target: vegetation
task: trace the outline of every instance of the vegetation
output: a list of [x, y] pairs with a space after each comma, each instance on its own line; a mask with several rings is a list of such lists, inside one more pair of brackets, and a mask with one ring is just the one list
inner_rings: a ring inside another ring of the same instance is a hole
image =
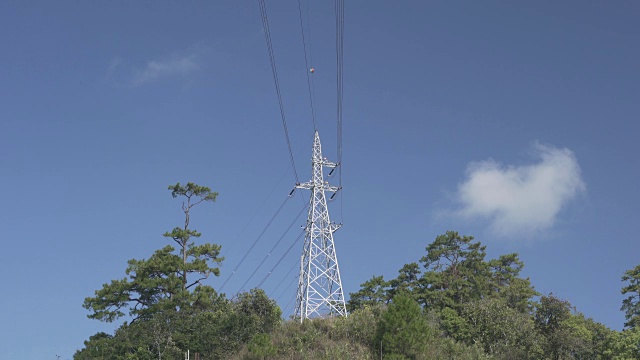
[[450, 231], [438, 237], [426, 247], [426, 253], [416, 262], [404, 265], [396, 278], [387, 281], [381, 276], [374, 276], [352, 294], [348, 303], [349, 316], [345, 318], [329, 318], [306, 321], [282, 321], [280, 308], [258, 288], [229, 299], [201, 282], [210, 275], [219, 275], [220, 247], [214, 244], [197, 245], [194, 241], [202, 235], [189, 227], [192, 208], [198, 204], [215, 201], [217, 194], [208, 188], [191, 183], [184, 186], [177, 184], [169, 187], [173, 197], [183, 199], [184, 224], [163, 235], [178, 246], [166, 246], [156, 251], [147, 259], [129, 261], [125, 278], [106, 284], [83, 303], [91, 318], [109, 323], [127, 316], [127, 320], [112, 334], [100, 332], [90, 337], [76, 353], [73, 359], [182, 359], [186, 350], [202, 359], [545, 359], [553, 360], [568, 359], [640, 359], [640, 265], [624, 273], [622, 293], [627, 296], [620, 308], [626, 315], [625, 331], [613, 331], [578, 312], [568, 301], [550, 294], [540, 295], [528, 279], [519, 275], [524, 266], [515, 253], [500, 256], [496, 259], [486, 259], [486, 247], [472, 237]]
[[[201, 285], [201, 281], [205, 279], [211, 274], [218, 275], [220, 269], [212, 266], [218, 264], [223, 260], [219, 256], [220, 246], [213, 244], [196, 245], [192, 239], [200, 237], [200, 233], [189, 228], [191, 208], [203, 202], [214, 202], [218, 194], [205, 187], [189, 183], [185, 186], [178, 184], [169, 187], [174, 198], [180, 196], [184, 198], [182, 209], [185, 215], [184, 226], [175, 228], [162, 236], [173, 240], [179, 247], [179, 253], [175, 254], [175, 248], [169, 245], [158, 250], [147, 260], [129, 260], [126, 273], [129, 277], [106, 284], [91, 297], [86, 298], [83, 306], [93, 312], [89, 317], [103, 321], [111, 322], [125, 315], [122, 310], [126, 308], [135, 319], [151, 319], [156, 314], [162, 314], [170, 310], [194, 306], [203, 306], [196, 301], [202, 301], [214, 292], [212, 288]], [[190, 275], [196, 275], [196, 280], [190, 279]], [[194, 291], [188, 291], [195, 285]]]

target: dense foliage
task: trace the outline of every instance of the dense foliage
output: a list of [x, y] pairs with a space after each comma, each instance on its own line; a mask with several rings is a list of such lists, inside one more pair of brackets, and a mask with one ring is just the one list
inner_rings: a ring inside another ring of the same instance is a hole
[[[389, 314], [399, 296], [403, 304], [408, 297], [422, 306], [422, 315], [432, 320], [432, 332], [463, 345], [481, 347], [485, 355], [498, 359], [640, 359], [640, 332], [637, 326], [640, 316], [640, 266], [626, 272], [621, 280], [630, 283], [621, 290], [629, 297], [624, 300], [622, 308], [627, 318], [626, 329], [621, 332], [614, 331], [576, 311], [570, 303], [551, 294], [540, 296], [527, 278], [521, 278], [520, 273], [524, 265], [515, 254], [507, 254], [494, 259], [486, 259], [486, 247], [469, 236], [460, 236], [457, 232], [449, 231], [427, 246], [427, 253], [419, 261], [422, 267], [415, 263], [403, 265], [397, 278], [387, 281], [381, 276], [375, 276], [362, 284], [360, 290], [352, 294], [347, 308], [352, 312], [380, 304], [386, 305]], [[401, 345], [391, 342], [389, 348], [380, 350], [383, 354], [391, 353], [396, 357], [414, 359], [435, 357], [423, 357], [413, 350], [417, 341], [402, 335]], [[408, 323], [401, 326], [405, 330], [415, 326]], [[383, 315], [378, 326], [386, 324]], [[411, 310], [415, 319], [419, 315], [415, 310]]]
[[186, 351], [198, 359], [530, 359], [613, 359], [640, 359], [640, 265], [624, 273], [622, 293], [627, 296], [622, 306], [627, 321], [623, 332], [614, 331], [576, 311], [568, 301], [549, 294], [540, 296], [527, 278], [519, 276], [524, 265], [515, 253], [500, 256], [496, 259], [486, 259], [486, 247], [471, 237], [450, 231], [438, 237], [426, 247], [426, 254], [416, 262], [404, 265], [396, 278], [387, 281], [381, 276], [374, 276], [351, 295], [348, 303], [349, 317], [282, 322], [280, 308], [260, 290], [256, 289], [229, 299], [201, 282], [211, 274], [219, 275], [220, 247], [214, 244], [195, 245], [194, 240], [201, 234], [189, 228], [190, 210], [197, 204], [214, 201], [217, 195], [208, 188], [190, 183], [185, 186], [178, 184], [169, 187], [173, 197], [183, 197], [184, 224], [163, 235], [178, 245], [178, 251], [170, 245], [158, 250], [148, 259], [130, 260], [126, 272], [128, 277], [105, 284], [83, 303], [91, 318], [109, 322], [129, 316], [114, 334], [99, 332], [84, 342], [84, 348], [76, 352], [73, 359], [182, 359]]

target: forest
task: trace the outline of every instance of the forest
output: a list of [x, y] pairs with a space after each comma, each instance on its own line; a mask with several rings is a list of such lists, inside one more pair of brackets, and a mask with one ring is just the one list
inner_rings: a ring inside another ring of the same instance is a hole
[[283, 319], [281, 309], [260, 289], [253, 289], [230, 299], [203, 283], [210, 275], [218, 276], [222, 248], [216, 244], [195, 242], [202, 235], [190, 226], [191, 211], [197, 205], [214, 202], [218, 194], [205, 186], [178, 183], [169, 187], [172, 196], [181, 200], [185, 223], [163, 234], [170, 244], [156, 251], [147, 259], [129, 259], [125, 277], [105, 284], [83, 302], [89, 318], [105, 322], [124, 321], [113, 334], [102, 332], [92, 335], [74, 355], [74, 359], [183, 359], [188, 351], [190, 359], [535, 359], [640, 359], [640, 265], [621, 274], [621, 291], [626, 297], [621, 306], [626, 318], [624, 331], [613, 330], [581, 313], [569, 301], [550, 294], [539, 294], [528, 278], [520, 276], [524, 265], [516, 253], [502, 255], [495, 259], [487, 259], [486, 246], [471, 237], [449, 230], [427, 245], [422, 257], [400, 267], [396, 279], [375, 276], [361, 284], [361, 288], [350, 295], [347, 305], [349, 316], [321, 318], [311, 320]]

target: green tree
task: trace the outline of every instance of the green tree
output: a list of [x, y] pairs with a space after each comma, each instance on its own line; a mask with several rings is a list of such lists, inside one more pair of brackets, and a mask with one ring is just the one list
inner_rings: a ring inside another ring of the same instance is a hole
[[486, 253], [486, 247], [479, 242], [474, 242], [472, 236], [460, 236], [456, 231], [447, 231], [446, 234], [438, 236], [433, 243], [429, 244], [426, 249], [427, 253], [420, 261], [426, 270], [420, 280], [421, 293], [418, 298], [422, 304], [428, 307], [434, 306], [440, 308], [450, 307], [458, 310], [462, 304], [481, 297], [488, 292], [490, 275], [488, 265], [484, 260]]
[[177, 359], [182, 353], [181, 349], [177, 346], [175, 337], [178, 313], [170, 311], [169, 312], [157, 313], [151, 318], [136, 322], [129, 325], [128, 329], [130, 333], [137, 341], [139, 351], [135, 354], [137, 359], [143, 357], [139, 349], [145, 349], [146, 358], [159, 360], [166, 359]]
[[638, 265], [633, 269], [627, 270], [622, 277], [622, 281], [629, 283], [621, 289], [622, 295], [628, 295], [626, 299], [623, 300], [623, 304], [621, 310], [625, 312], [625, 319], [626, 317], [625, 327], [630, 328], [634, 328], [640, 326], [640, 265]]
[[531, 299], [535, 296], [539, 295], [532, 286], [529, 279], [523, 279], [519, 277], [520, 273], [524, 266], [524, 262], [520, 261], [517, 253], [502, 255], [497, 259], [493, 259], [488, 262], [488, 266], [490, 271], [490, 284], [489, 295], [505, 299], [507, 306], [524, 313], [529, 313], [532, 309]]
[[575, 359], [611, 359], [615, 339], [617, 332], [611, 330], [604, 325], [596, 322], [580, 313], [574, 313], [563, 324], [566, 336], [565, 338], [566, 346], [571, 357]]
[[565, 334], [563, 326], [564, 321], [570, 318], [571, 314], [571, 306], [569, 302], [564, 300], [558, 299], [551, 294], [548, 296], [542, 296], [539, 304], [535, 312], [534, 319], [536, 327], [546, 339], [546, 352], [551, 359], [555, 360], [559, 359], [565, 347]]
[[584, 315], [580, 314], [575, 317], [580, 317], [591, 334], [590, 337], [591, 342], [588, 345], [592, 354], [592, 358], [597, 359], [612, 359], [614, 344], [618, 336], [619, 332], [609, 328], [603, 324], [597, 322], [590, 318], [586, 318]]
[[199, 353], [204, 359], [227, 359], [257, 334], [270, 333], [281, 324], [281, 310], [272, 299], [269, 299], [261, 289], [254, 289], [249, 292], [241, 293], [233, 300], [228, 300], [212, 292], [205, 293], [201, 290], [199, 294], [203, 300], [176, 314], [178, 315], [173, 338], [177, 347], [184, 350], [188, 349], [194, 353]]
[[506, 301], [507, 306], [522, 313], [531, 314], [533, 310], [533, 306], [532, 297], [540, 295], [531, 284], [529, 279], [516, 278], [511, 281], [509, 285], [501, 288], [497, 294], [495, 292], [493, 295]]
[[281, 323], [281, 318], [282, 314], [281, 310], [277, 305], [274, 300], [270, 299], [262, 289], [253, 289], [248, 292], [240, 293], [233, 303], [234, 312], [239, 315], [241, 327], [244, 332], [246, 332], [245, 339], [250, 339], [254, 334], [261, 333], [266, 333], [270, 332]]
[[419, 304], [405, 293], [394, 297], [387, 310], [383, 314], [378, 326], [378, 334], [376, 338], [376, 343], [381, 345], [382, 353], [386, 355], [394, 355], [414, 359], [418, 358], [425, 353], [432, 332]]
[[113, 281], [95, 292], [95, 296], [86, 298], [83, 306], [92, 312], [87, 317], [103, 321], [111, 322], [125, 315], [124, 311], [128, 309], [128, 314], [136, 318], [149, 318], [155, 313], [189, 306], [193, 295], [190, 289], [212, 274], [219, 276], [218, 264], [224, 259], [219, 257], [220, 246], [208, 243], [196, 245], [193, 239], [202, 236], [198, 231], [189, 228], [192, 207], [204, 202], [214, 202], [218, 194], [207, 187], [189, 183], [184, 186], [178, 183], [169, 187], [174, 198], [182, 197], [182, 209], [185, 216], [184, 225], [165, 233], [163, 236], [170, 239], [180, 246], [177, 254], [173, 246], [167, 246], [155, 252], [149, 259], [129, 260], [125, 278]]
[[399, 271], [398, 277], [394, 279], [389, 281], [390, 290], [388, 291], [390, 299], [397, 295], [401, 293], [412, 294], [417, 294], [417, 290], [419, 289], [419, 279], [421, 274], [421, 270], [418, 264], [414, 262], [415, 263], [405, 264]]
[[73, 359], [108, 359], [123, 360], [170, 359], [181, 358], [184, 351], [199, 353], [202, 359], [228, 359], [253, 337], [260, 344], [264, 341], [255, 335], [272, 332], [281, 323], [281, 310], [262, 290], [254, 289], [247, 293], [241, 293], [233, 300], [228, 300], [212, 288], [200, 283], [212, 274], [218, 276], [220, 270], [216, 267], [221, 262], [220, 247], [214, 244], [196, 244], [194, 240], [200, 237], [200, 233], [189, 227], [193, 207], [204, 202], [214, 202], [218, 194], [206, 187], [188, 183], [184, 186], [179, 183], [168, 187], [173, 197], [182, 199], [183, 224], [165, 233], [164, 237], [177, 244], [176, 248], [168, 245], [156, 251], [147, 259], [129, 261], [125, 278], [106, 284], [91, 297], [85, 299], [84, 307], [92, 312], [88, 317], [110, 322], [128, 314], [134, 318], [130, 323], [125, 322], [116, 330], [113, 336], [103, 333], [98, 333], [85, 342], [85, 348], [76, 352]]
[[485, 298], [478, 301], [470, 302], [463, 307], [463, 315], [468, 324], [466, 329], [469, 333], [467, 344], [481, 344], [486, 353], [504, 359], [541, 359], [542, 349], [539, 345], [540, 338], [535, 328], [534, 322], [530, 315], [519, 311], [509, 306], [506, 300], [502, 298]]
[[559, 299], [551, 294], [547, 296], [542, 296], [534, 314], [534, 320], [536, 327], [544, 338], [545, 356], [553, 360], [564, 359], [594, 359], [605, 358], [607, 344], [609, 340], [605, 338], [608, 334], [598, 324], [578, 313], [572, 313], [572, 306], [568, 301]]
[[103, 332], [99, 332], [84, 341], [85, 347], [81, 350], [76, 351], [74, 355], [74, 359], [83, 360], [87, 359], [100, 360], [105, 360], [111, 358], [114, 352], [113, 347], [113, 336]]
[[606, 353], [607, 357], [603, 357], [603, 359], [623, 360], [634, 359], [640, 359], [640, 327], [626, 329], [621, 332], [613, 332], [611, 337], [612, 339], [609, 347]]
[[373, 277], [360, 285], [361, 289], [354, 293], [350, 293], [350, 298], [347, 304], [347, 311], [352, 312], [358, 309], [364, 308], [367, 306], [374, 306], [380, 303], [387, 303], [389, 300], [389, 296], [387, 288], [390, 285], [384, 280], [383, 276], [373, 276]]
[[140, 360], [172, 359], [179, 358], [182, 352], [175, 342], [174, 334], [175, 330], [174, 314], [157, 314], [149, 319], [141, 319], [133, 323], [125, 323], [118, 328], [113, 336], [102, 333], [98, 333], [85, 342], [85, 348], [74, 353], [74, 360], [100, 360], [104, 359], [125, 360], [133, 359]]
[[272, 345], [270, 335], [263, 333], [254, 336], [248, 344], [248, 350], [252, 357], [258, 359], [265, 359], [272, 356], [276, 355], [276, 348]]
[[492, 285], [495, 291], [498, 291], [502, 288], [509, 285], [514, 279], [518, 278], [520, 271], [524, 268], [524, 263], [520, 261], [517, 253], [512, 253], [510, 254], [502, 255], [497, 259], [493, 259], [488, 262], [488, 265], [492, 273]]
[[438, 322], [440, 330], [448, 337], [456, 341], [466, 343], [471, 343], [472, 338], [470, 334], [471, 332], [471, 324], [455, 310], [448, 307], [441, 309], [436, 309], [435, 312], [438, 317]]

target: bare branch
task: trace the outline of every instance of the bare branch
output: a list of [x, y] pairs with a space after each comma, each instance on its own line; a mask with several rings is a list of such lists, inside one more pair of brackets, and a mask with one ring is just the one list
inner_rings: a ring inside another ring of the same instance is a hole
[[203, 198], [200, 199], [200, 200], [192, 204], [190, 204], [189, 208], [190, 206], [190, 208], [206, 200]]
[[207, 275], [197, 280], [191, 284], [187, 286], [186, 285], [186, 289], [188, 289], [192, 286], [196, 284], [201, 284], [201, 280], [204, 280], [208, 278], [208, 273]]

